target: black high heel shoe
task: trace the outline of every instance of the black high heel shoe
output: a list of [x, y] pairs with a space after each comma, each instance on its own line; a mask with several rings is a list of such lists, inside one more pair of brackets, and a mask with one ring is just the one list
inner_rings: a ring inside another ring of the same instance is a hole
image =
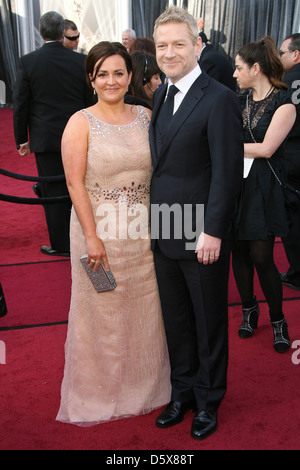
[[260, 312], [259, 306], [256, 302], [256, 305], [250, 308], [244, 308], [242, 309], [243, 317], [243, 321], [241, 326], [238, 331], [239, 337], [244, 339], [252, 337], [254, 334], [254, 329], [257, 329], [258, 323], [259, 314]]
[[272, 328], [273, 328], [274, 338], [274, 344], [273, 344], [275, 351], [281, 353], [287, 351], [290, 347], [290, 340], [288, 332], [288, 326], [286, 321], [284, 317], [282, 320], [275, 322], [271, 322]]

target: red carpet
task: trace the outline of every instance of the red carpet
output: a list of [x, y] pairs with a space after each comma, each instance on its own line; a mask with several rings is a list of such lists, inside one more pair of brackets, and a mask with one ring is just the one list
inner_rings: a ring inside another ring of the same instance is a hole
[[[272, 351], [273, 338], [266, 305], [258, 285], [257, 296], [261, 303], [261, 319], [255, 337], [246, 341], [240, 340], [236, 334], [240, 323], [240, 302], [232, 276], [230, 283], [230, 356], [228, 380], [228, 392], [219, 412], [219, 430], [204, 442], [195, 441], [189, 436], [193, 413], [186, 414], [184, 422], [168, 430], [157, 429], [154, 424], [158, 411], [145, 416], [122, 420], [84, 429], [62, 424], [55, 421], [60, 399], [60, 387], [64, 363], [64, 344], [66, 335], [71, 283], [69, 260], [48, 257], [40, 253], [40, 246], [48, 243], [43, 207], [11, 204], [0, 201], [0, 278], [8, 305], [8, 315], [0, 320], [0, 340], [6, 345], [6, 364], [0, 365], [0, 409], [1, 415], [0, 450], [104, 450], [104, 456], [110, 452], [151, 450], [154, 455], [160, 451], [172, 453], [181, 452], [198, 455], [198, 450], [299, 450], [300, 420], [299, 400], [300, 396], [300, 366], [291, 360], [300, 356], [295, 349], [281, 356]], [[12, 128], [12, 111], [0, 109], [0, 168], [26, 175], [36, 175], [34, 156], [21, 158], [15, 149]], [[300, 293], [284, 287], [284, 310], [289, 326], [292, 343], [300, 339]], [[0, 175], [0, 193], [28, 197], [35, 197], [31, 187], [33, 183], [18, 181]], [[280, 270], [286, 269], [287, 264], [282, 245], [279, 241], [276, 245], [276, 261]]]

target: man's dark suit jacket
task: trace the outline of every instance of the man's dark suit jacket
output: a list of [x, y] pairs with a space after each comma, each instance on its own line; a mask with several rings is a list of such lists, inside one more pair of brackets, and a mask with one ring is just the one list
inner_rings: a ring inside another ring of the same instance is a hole
[[220, 53], [214, 49], [212, 45], [207, 44], [205, 48], [202, 50], [199, 61], [200, 67], [204, 71], [212, 78], [223, 84], [235, 92], [237, 89], [237, 82], [233, 76], [234, 70], [228, 59]]
[[60, 152], [61, 146], [61, 138], [65, 127], [72, 114], [81, 109], [93, 104], [92, 92], [88, 88], [85, 78], [85, 55], [68, 50], [58, 41], [46, 43], [38, 50], [24, 56], [20, 59], [14, 96], [14, 128], [16, 144], [19, 145], [28, 142], [28, 129], [30, 138], [30, 149], [32, 153]]
[[[284, 82], [288, 85], [293, 89], [295, 93], [295, 97], [298, 103], [300, 97], [299, 87], [299, 83], [295, 88], [292, 88], [295, 81], [300, 81], [300, 63], [299, 63], [295, 65], [289, 70], [289, 71], [285, 73], [284, 78]], [[289, 135], [289, 140], [293, 139], [297, 139], [298, 143], [298, 147], [299, 149], [300, 131], [300, 105], [298, 104], [297, 103], [296, 109], [297, 107], [297, 116], [296, 121], [290, 134]]]
[[[198, 204], [205, 204], [205, 218], [204, 233], [223, 239], [228, 238], [235, 211], [237, 198], [241, 188], [243, 169], [243, 157], [244, 153], [241, 111], [237, 97], [231, 90], [212, 79], [203, 72], [190, 89], [172, 120], [166, 135], [162, 141], [156, 130], [156, 119], [161, 105], [165, 97], [166, 86], [157, 90], [154, 95], [154, 105], [150, 130], [150, 141], [154, 171], [151, 186], [151, 204], [180, 204], [183, 208], [184, 204], [192, 204], [194, 208]], [[165, 255], [174, 259], [195, 259], [195, 252], [185, 250], [185, 245], [188, 240], [184, 237], [177, 239], [171, 237], [171, 239], [159, 239], [159, 247]], [[155, 243], [155, 236], [162, 238], [156, 233], [152, 240], [152, 250]], [[195, 219], [193, 223], [195, 228]]]

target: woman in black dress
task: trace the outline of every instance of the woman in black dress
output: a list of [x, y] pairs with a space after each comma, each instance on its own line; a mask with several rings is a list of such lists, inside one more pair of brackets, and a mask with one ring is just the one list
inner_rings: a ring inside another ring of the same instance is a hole
[[261, 41], [249, 43], [240, 49], [236, 58], [236, 69], [234, 75], [240, 88], [250, 90], [240, 96], [244, 127], [244, 153], [245, 159], [244, 182], [235, 223], [236, 234], [236, 242], [232, 252], [233, 271], [242, 302], [243, 321], [238, 333], [241, 338], [251, 338], [258, 323], [259, 311], [253, 287], [254, 267], [258, 275], [261, 286], [269, 307], [270, 318], [274, 333], [274, 347], [277, 352], [283, 352], [289, 349], [290, 343], [287, 324], [282, 309], [282, 286], [279, 273], [274, 262], [273, 254], [275, 237], [285, 237], [290, 229], [281, 187], [271, 170], [269, 162], [280, 179], [285, 179], [283, 144], [294, 123], [296, 116], [296, 109], [286, 85], [282, 82], [283, 70], [273, 39], [265, 36]]

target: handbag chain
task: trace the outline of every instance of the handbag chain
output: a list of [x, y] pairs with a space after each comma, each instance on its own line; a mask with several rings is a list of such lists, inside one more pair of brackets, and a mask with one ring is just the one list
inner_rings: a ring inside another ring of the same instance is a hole
[[[248, 125], [248, 129], [252, 139], [254, 143], [258, 143], [257, 142], [254, 137], [251, 127], [250, 117], [249, 106], [249, 94], [251, 93], [250, 91], [247, 95], [246, 102], [246, 108]], [[274, 176], [280, 185], [281, 186], [283, 186], [283, 184], [277, 175], [273, 168], [268, 159], [265, 159], [266, 162], [269, 166]]]

